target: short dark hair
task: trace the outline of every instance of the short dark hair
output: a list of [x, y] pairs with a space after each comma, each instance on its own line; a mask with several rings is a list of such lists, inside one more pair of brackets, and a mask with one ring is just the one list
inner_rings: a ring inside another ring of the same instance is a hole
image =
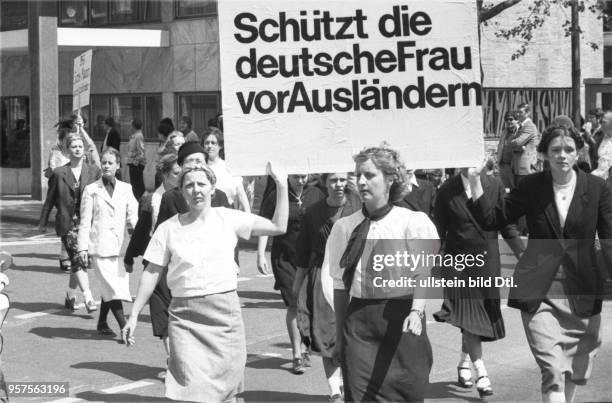
[[188, 116], [183, 116], [182, 118], [181, 116], [181, 121], [185, 123], [188, 127], [190, 130], [192, 127], [192, 119]]
[[526, 112], [530, 112], [531, 111], [531, 107], [530, 107], [529, 103], [523, 102], [524, 103], [520, 103], [517, 107], [517, 110], [521, 110]]
[[158, 132], [164, 136], [166, 138], [171, 133], [175, 130], [174, 125], [171, 119], [167, 117], [161, 120], [158, 126]]
[[110, 127], [114, 127], [115, 125], [115, 121], [113, 117], [111, 115], [104, 120], [104, 123]]
[[600, 108], [594, 108], [590, 110], [589, 109], [587, 116], [594, 116], [598, 119], [596, 120], [601, 120], [605, 112]]
[[543, 154], [547, 153], [550, 143], [556, 138], [562, 136], [569, 137], [574, 140], [577, 150], [582, 149], [584, 145], [584, 141], [578, 132], [574, 127], [569, 127], [562, 125], [555, 125], [547, 128], [542, 135], [542, 138], [540, 142], [537, 147], [537, 151]]
[[121, 162], [120, 152], [116, 149], [112, 147], [108, 147], [101, 153], [100, 158], [101, 160], [106, 154], [110, 154], [115, 156], [116, 162], [119, 166]]
[[134, 118], [131, 123], [132, 127], [137, 130], [141, 130], [143, 126], [142, 121], [138, 118]]
[[504, 121], [510, 118], [517, 120], [517, 115], [515, 111], [509, 111], [504, 114]]

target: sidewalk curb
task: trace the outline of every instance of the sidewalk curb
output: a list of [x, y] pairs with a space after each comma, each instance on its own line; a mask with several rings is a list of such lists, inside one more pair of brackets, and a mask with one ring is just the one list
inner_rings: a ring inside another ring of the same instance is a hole
[[[39, 220], [32, 217], [28, 217], [18, 216], [11, 214], [0, 214], [0, 222], [5, 223], [25, 224], [28, 225], [38, 226]], [[54, 227], [54, 219], [49, 221], [48, 226], [50, 227]]]

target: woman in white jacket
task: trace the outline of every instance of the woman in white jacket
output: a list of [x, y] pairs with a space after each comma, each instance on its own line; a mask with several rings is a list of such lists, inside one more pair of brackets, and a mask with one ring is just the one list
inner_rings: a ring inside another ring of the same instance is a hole
[[133, 195], [130, 185], [115, 178], [115, 173], [119, 166], [120, 157], [118, 151], [112, 148], [108, 148], [103, 152], [101, 160], [102, 170], [102, 178], [95, 182], [85, 187], [81, 205], [81, 219], [78, 238], [79, 252], [83, 259], [91, 258], [92, 266], [100, 281], [102, 302], [97, 329], [100, 335], [116, 336], [107, 323], [108, 310], [112, 310], [121, 330], [126, 323], [123, 312], [122, 300], [131, 302], [131, 295], [129, 289], [129, 278], [120, 255], [127, 223], [132, 230], [135, 226], [138, 216], [138, 204]]

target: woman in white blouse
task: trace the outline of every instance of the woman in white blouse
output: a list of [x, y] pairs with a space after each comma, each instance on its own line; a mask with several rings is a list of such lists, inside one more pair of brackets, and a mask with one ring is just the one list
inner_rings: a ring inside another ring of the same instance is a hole
[[347, 217], [341, 218], [334, 224], [327, 242], [323, 267], [328, 266], [334, 282], [334, 301], [337, 328], [336, 357], [341, 359], [346, 401], [419, 401], [423, 399], [432, 364], [431, 346], [425, 330], [424, 310], [425, 306], [424, 289], [409, 287], [389, 287], [382, 284], [382, 279], [392, 280], [399, 276], [410, 276], [416, 281], [429, 276], [430, 267], [416, 267], [413, 271], [394, 268], [373, 268], [377, 255], [428, 251], [433, 253], [439, 249], [437, 230], [425, 213], [408, 210], [391, 204], [405, 196], [408, 183], [405, 167], [396, 151], [385, 147], [374, 147], [363, 150], [355, 156], [357, 186], [363, 205], [362, 209]]
[[203, 147], [207, 154], [207, 162], [209, 166], [213, 171], [217, 179], [217, 183], [216, 187], [224, 192], [228, 199], [229, 204], [234, 206], [245, 212], [250, 212], [250, 204], [245, 190], [244, 190], [242, 178], [232, 176], [225, 162], [219, 154], [223, 147], [223, 138], [222, 133], [219, 129], [211, 128], [209, 132], [204, 134], [203, 139]]
[[209, 402], [232, 401], [240, 391], [246, 359], [246, 344], [237, 289], [236, 264], [234, 260], [234, 248], [239, 237], [247, 239], [254, 236], [283, 234], [286, 230], [288, 211], [287, 177], [268, 169], [278, 186], [277, 207], [272, 220], [232, 209], [211, 207], [211, 197], [216, 181], [215, 175], [209, 167], [203, 166], [185, 170], [179, 178], [179, 187], [190, 208], [189, 212], [176, 215], [161, 224], [155, 232], [143, 257], [150, 263], [143, 274], [129, 320], [123, 331], [123, 337], [128, 345], [133, 345], [138, 315], [153, 292], [163, 267], [168, 266], [167, 282], [173, 296], [169, 311], [169, 329], [170, 355], [166, 382], [166, 395], [169, 399]]

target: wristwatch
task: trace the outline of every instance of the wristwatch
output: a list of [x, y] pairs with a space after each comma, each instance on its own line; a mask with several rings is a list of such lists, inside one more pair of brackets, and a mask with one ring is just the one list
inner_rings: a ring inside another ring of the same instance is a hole
[[416, 312], [421, 319], [425, 318], [424, 317], [424, 311], [419, 309], [411, 309], [410, 312]]

